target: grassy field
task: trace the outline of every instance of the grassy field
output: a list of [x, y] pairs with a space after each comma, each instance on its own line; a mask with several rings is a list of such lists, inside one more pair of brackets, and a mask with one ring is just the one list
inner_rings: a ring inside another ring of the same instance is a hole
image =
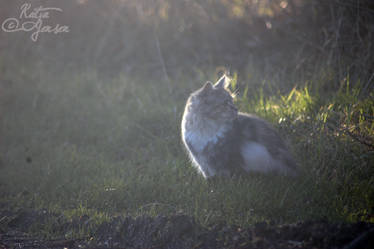
[[[374, 222], [373, 212], [374, 202], [374, 157], [373, 146], [374, 128], [374, 93], [367, 93], [360, 82], [350, 82], [349, 75], [337, 83], [339, 87], [333, 90], [327, 90], [331, 80], [322, 72], [312, 78], [303, 77], [289, 80], [288, 88], [279, 89], [276, 78], [262, 81], [255, 77], [240, 81], [235, 73], [231, 88], [239, 92], [236, 102], [241, 111], [255, 113], [271, 122], [288, 142], [302, 172], [297, 179], [268, 175], [250, 175], [232, 179], [218, 179], [212, 182], [205, 181], [191, 165], [182, 146], [180, 135], [180, 122], [185, 102], [189, 94], [208, 80], [212, 81], [217, 78], [213, 72], [197, 73], [192, 78], [185, 75], [172, 78], [171, 82], [130, 78], [123, 74], [110, 78], [101, 77], [94, 71], [44, 70], [43, 64], [25, 65], [13, 70], [3, 64], [2, 69], [0, 132], [1, 136], [0, 151], [0, 207], [3, 212], [29, 209], [61, 214], [69, 221], [87, 215], [91, 221], [89, 225], [68, 231], [59, 226], [57, 217], [29, 226], [28, 231], [49, 237], [67, 236], [75, 238], [88, 233], [115, 215], [159, 215], [184, 214], [194, 217], [198, 223], [204, 226], [223, 222], [244, 227], [261, 221], [279, 223], [321, 218], [336, 221], [354, 222], [359, 221]], [[0, 228], [6, 230], [13, 216], [9, 215], [0, 220]]]

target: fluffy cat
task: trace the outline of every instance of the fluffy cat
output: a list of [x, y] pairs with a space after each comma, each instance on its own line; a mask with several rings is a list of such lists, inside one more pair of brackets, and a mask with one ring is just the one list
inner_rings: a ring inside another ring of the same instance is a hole
[[291, 155], [287, 149], [284, 143], [275, 130], [264, 120], [253, 115], [239, 112], [233, 102], [233, 98], [226, 88], [229, 80], [224, 74], [214, 85], [208, 82], [200, 89], [191, 94], [186, 104], [182, 122], [182, 139], [185, 146], [193, 163], [205, 178], [222, 175], [227, 176], [244, 172], [259, 172], [263, 173], [276, 172], [285, 175], [296, 176], [296, 165]]

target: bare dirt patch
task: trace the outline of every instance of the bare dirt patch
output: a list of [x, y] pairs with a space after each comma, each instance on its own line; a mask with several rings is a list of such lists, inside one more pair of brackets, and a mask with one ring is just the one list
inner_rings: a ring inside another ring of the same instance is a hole
[[[96, 226], [88, 236], [80, 239], [68, 239], [64, 238], [51, 240], [39, 238], [26, 233], [30, 227], [42, 226], [51, 216], [61, 218], [51, 228], [69, 231], [78, 227], [90, 226], [90, 217], [84, 216], [68, 222], [64, 219], [53, 214], [41, 211], [23, 211], [9, 219], [8, 225], [0, 230], [0, 249], [7, 248], [49, 248], [53, 249], [66, 248], [72, 249], [79, 248], [173, 248], [177, 249], [192, 248], [198, 249], [237, 248], [272, 248], [276, 249], [287, 248], [330, 248], [344, 248], [348, 249], [359, 248], [374, 248], [374, 224], [364, 223], [349, 224], [345, 223], [330, 223], [324, 220], [316, 221], [305, 221], [292, 224], [285, 224], [281, 225], [262, 223], [258, 223], [248, 228], [244, 228], [223, 224], [218, 224], [207, 227], [203, 227], [195, 222], [193, 218], [185, 215], [163, 216], [152, 217], [142, 216], [136, 218], [119, 216]], [[3, 211], [2, 220], [8, 217]]]

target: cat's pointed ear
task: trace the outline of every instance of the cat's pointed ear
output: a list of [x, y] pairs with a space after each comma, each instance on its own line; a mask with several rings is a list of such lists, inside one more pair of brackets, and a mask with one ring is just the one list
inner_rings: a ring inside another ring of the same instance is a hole
[[215, 83], [214, 87], [217, 88], [227, 88], [229, 86], [230, 80], [225, 74]]
[[203, 87], [203, 91], [208, 91], [213, 89], [213, 87], [212, 83], [208, 81], [208, 83], [207, 81]]

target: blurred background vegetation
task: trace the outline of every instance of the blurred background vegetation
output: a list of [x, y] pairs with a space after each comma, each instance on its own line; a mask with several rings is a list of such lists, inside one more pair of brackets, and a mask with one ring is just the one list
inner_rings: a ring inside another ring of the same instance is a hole
[[[0, 222], [0, 228], [6, 230], [17, 210], [27, 208], [63, 212], [68, 219], [74, 220], [74, 216], [88, 215], [95, 222], [100, 222], [115, 214], [139, 214], [188, 213], [203, 225], [222, 220], [245, 226], [257, 221], [273, 221], [280, 222], [326, 217], [333, 220], [354, 221], [373, 221], [374, 193], [374, 139], [374, 3], [369, 0], [204, 0], [70, 0], [26, 1], [0, 0], [0, 22], [10, 17], [19, 17], [21, 6], [25, 1], [37, 6], [62, 8], [63, 12], [51, 12], [46, 25], [69, 25], [70, 33], [40, 34], [36, 42], [31, 41], [30, 32], [0, 33], [0, 209], [8, 212]], [[222, 71], [228, 71], [234, 79], [231, 87], [239, 93], [236, 102], [241, 111], [254, 112], [272, 122], [290, 144], [303, 173], [298, 180], [253, 175], [248, 179], [227, 179], [214, 185], [205, 182], [191, 166], [183, 150], [180, 139], [180, 121], [187, 96], [208, 80], [214, 81]], [[51, 231], [52, 226], [57, 234], [67, 228], [53, 219], [46, 226], [34, 226], [35, 230]]]
[[[93, 0], [41, 1], [35, 0], [30, 2], [35, 8], [40, 5], [60, 7], [64, 12], [51, 14], [50, 23], [70, 26], [70, 33], [57, 35], [41, 35], [37, 43], [30, 42], [30, 34], [25, 32], [11, 33], [1, 32], [1, 47], [3, 58], [7, 58], [8, 66], [39, 62], [63, 70], [89, 68], [97, 70], [100, 74], [115, 75], [122, 73], [131, 76], [138, 76], [164, 79], [166, 73], [170, 77], [191, 73], [191, 77], [196, 76], [196, 71], [224, 66], [231, 71], [238, 71], [241, 78], [246, 79], [249, 73], [248, 69], [254, 66], [263, 79], [276, 76], [282, 80], [295, 75], [305, 75], [309, 77], [323, 69], [334, 71], [334, 77], [331, 81], [331, 88], [349, 73], [351, 79], [368, 82], [371, 76], [373, 65], [373, 20], [374, 4], [368, 0], [334, 0], [330, 1], [278, 0], [192, 1], [151, 0], [147, 1], [113, 0], [103, 1]], [[22, 1], [1, 0], [0, 20], [19, 15]]]

